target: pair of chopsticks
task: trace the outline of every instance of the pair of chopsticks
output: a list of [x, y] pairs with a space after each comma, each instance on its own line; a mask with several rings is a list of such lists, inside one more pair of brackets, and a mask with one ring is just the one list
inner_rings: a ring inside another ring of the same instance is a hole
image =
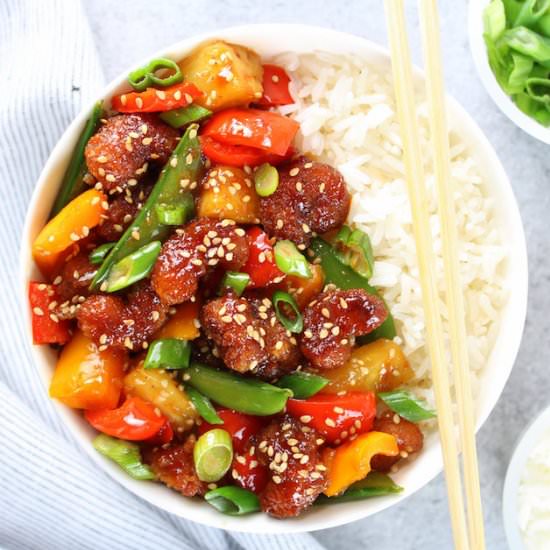
[[[384, 0], [388, 29], [397, 107], [400, 122], [409, 197], [411, 205], [432, 371], [453, 535], [456, 549], [484, 549], [485, 543], [475, 436], [474, 409], [471, 390], [464, 303], [459, 273], [457, 236], [450, 169], [449, 137], [447, 128], [437, 0], [419, 0], [420, 16], [425, 67], [433, 164], [438, 196], [438, 206], [441, 229], [451, 354], [461, 448], [463, 461], [464, 486], [463, 490], [447, 365], [432, 238], [430, 231], [427, 194], [415, 103], [411, 60], [407, 36], [403, 0]], [[467, 511], [464, 505], [464, 492], [466, 496]]]

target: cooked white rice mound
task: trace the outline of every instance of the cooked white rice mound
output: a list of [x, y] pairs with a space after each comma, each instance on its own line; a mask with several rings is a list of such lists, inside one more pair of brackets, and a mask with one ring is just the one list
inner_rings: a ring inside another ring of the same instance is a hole
[[[423, 391], [431, 385], [428, 353], [425, 344], [425, 327], [410, 210], [404, 176], [401, 143], [390, 72], [382, 72], [351, 56], [318, 53], [314, 54], [283, 54], [274, 61], [289, 70], [293, 80], [291, 91], [296, 103], [280, 109], [300, 122], [299, 149], [313, 153], [339, 169], [344, 176], [353, 194], [353, 198], [349, 221], [367, 232], [372, 240], [376, 261], [372, 284], [380, 288], [396, 320], [399, 338], [417, 374], [419, 391], [431, 400], [431, 391]], [[472, 371], [477, 372], [485, 365], [494, 343], [498, 326], [499, 312], [506, 300], [502, 270], [506, 254], [493, 213], [493, 202], [486, 194], [474, 162], [456, 136], [451, 136], [452, 173], [456, 186], [456, 203], [462, 279], [467, 309], [468, 346]], [[443, 280], [440, 234], [437, 216], [433, 173], [428, 153], [425, 158], [427, 181], [430, 192], [430, 214], [440, 277], [440, 289], [444, 289]], [[425, 104], [419, 107], [423, 151], [429, 151], [429, 135]]]

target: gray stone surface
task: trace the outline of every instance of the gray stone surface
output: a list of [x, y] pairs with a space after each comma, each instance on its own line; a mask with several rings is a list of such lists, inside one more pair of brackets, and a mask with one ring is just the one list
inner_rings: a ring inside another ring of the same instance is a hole
[[[529, 420], [549, 402], [550, 379], [548, 373], [550, 294], [548, 290], [550, 282], [550, 167], [549, 148], [516, 128], [494, 105], [477, 78], [467, 42], [467, 8], [465, 0], [442, 0], [441, 4], [445, 68], [448, 89], [468, 110], [486, 133], [501, 158], [511, 180], [520, 205], [527, 237], [530, 265], [529, 311], [523, 343], [515, 368], [498, 405], [479, 435], [480, 463], [488, 548], [501, 549], [506, 547], [501, 515], [501, 495], [505, 471], [516, 440]], [[195, 33], [238, 24], [265, 22], [301, 22], [328, 27], [357, 34], [381, 43], [386, 43], [382, 2], [376, 0], [348, 1], [280, 0], [272, 2], [240, 0], [188, 0], [184, 2], [176, 0], [84, 0], [107, 78], [112, 78], [149, 53]], [[397, 506], [366, 520], [315, 534], [331, 550], [372, 547], [378, 550], [401, 549], [444, 549], [452, 546], [443, 478], [439, 476], [436, 480], [414, 496]], [[420, 39], [415, 18], [416, 2], [408, 1], [414, 58], [420, 60]]]

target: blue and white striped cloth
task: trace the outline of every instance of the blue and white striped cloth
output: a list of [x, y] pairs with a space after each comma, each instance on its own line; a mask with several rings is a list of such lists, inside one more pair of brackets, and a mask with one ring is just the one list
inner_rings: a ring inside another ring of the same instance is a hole
[[322, 550], [311, 535], [275, 536], [256, 536], [206, 528], [163, 512], [132, 495], [101, 472], [80, 450], [60, 421], [49, 400], [31, 359], [21, 320], [23, 308], [29, 307], [19, 299], [18, 251], [25, 212], [37, 177], [52, 147], [83, 104], [88, 104], [103, 84], [103, 77], [89, 29], [78, 0], [0, 0], [0, 72], [2, 87], [0, 97], [0, 458], [0, 547], [9, 550], [30, 549], [83, 550], [156, 549], [265, 549]]

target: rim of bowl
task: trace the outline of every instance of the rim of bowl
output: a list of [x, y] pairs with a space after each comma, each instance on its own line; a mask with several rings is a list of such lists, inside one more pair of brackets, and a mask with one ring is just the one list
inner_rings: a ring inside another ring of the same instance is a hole
[[478, 75], [485, 89], [499, 109], [518, 127], [533, 137], [545, 143], [550, 144], [550, 128], [546, 128], [520, 110], [499, 85], [490, 67], [485, 44], [483, 38], [483, 12], [490, 0], [469, 0], [468, 22], [469, 43], [471, 52]]
[[[286, 533], [312, 531], [343, 525], [369, 516], [400, 502], [423, 487], [439, 474], [443, 467], [438, 436], [433, 433], [428, 435], [422, 456], [398, 472], [393, 478], [406, 487], [402, 493], [365, 501], [343, 503], [338, 506], [319, 507], [297, 518], [282, 521], [258, 514], [242, 517], [233, 517], [220, 514], [207, 504], [188, 499], [160, 484], [144, 483], [129, 478], [116, 465], [92, 449], [91, 440], [95, 431], [84, 423], [79, 413], [53, 399], [55, 408], [75, 438], [93, 461], [129, 491], [160, 508], [176, 515], [208, 526], [244, 532], [263, 533]], [[494, 150], [480, 128], [457, 101], [448, 95], [449, 120], [461, 128], [459, 132], [464, 142], [469, 142], [469, 153], [481, 166], [486, 165], [484, 181], [489, 194], [494, 195], [502, 206], [500, 213], [495, 210], [495, 217], [500, 219], [499, 227], [513, 228], [507, 239], [510, 257], [515, 259], [507, 268], [507, 282], [514, 288], [502, 313], [498, 336], [481, 378], [486, 389], [483, 401], [478, 398], [476, 432], [481, 427], [496, 404], [512, 369], [520, 344], [527, 308], [527, 256], [524, 232], [517, 204], [508, 178]], [[167, 56], [180, 57], [205, 40], [219, 38], [247, 45], [269, 58], [285, 51], [313, 52], [323, 51], [369, 58], [369, 64], [389, 66], [390, 58], [388, 50], [364, 38], [347, 33], [319, 27], [299, 24], [251, 24], [215, 30], [188, 38], [153, 53], [141, 61], [144, 65], [151, 57]], [[20, 258], [21, 291], [22, 303], [26, 304], [27, 282], [38, 272], [32, 261], [31, 248], [32, 240], [44, 224], [75, 142], [94, 102], [82, 110], [67, 128], [52, 151], [38, 180], [29, 205], [22, 235]], [[33, 362], [37, 367], [46, 391], [51, 377], [54, 352], [44, 346], [32, 346], [30, 312], [24, 307], [25, 326]], [[125, 86], [127, 75], [125, 71], [104, 87], [97, 97], [108, 99]], [[415, 65], [414, 76], [417, 81], [424, 81], [424, 73]], [[279, 48], [280, 36], [286, 36], [286, 49]], [[266, 47], [271, 49], [271, 53], [261, 53]]]
[[540, 411], [534, 418], [523, 430], [516, 442], [514, 450], [507, 469], [503, 490], [503, 507], [502, 511], [505, 531], [509, 546], [513, 549], [520, 549], [525, 547], [524, 539], [518, 523], [519, 507], [519, 488], [522, 476], [531, 453], [540, 441], [542, 436], [550, 429], [550, 405]]

